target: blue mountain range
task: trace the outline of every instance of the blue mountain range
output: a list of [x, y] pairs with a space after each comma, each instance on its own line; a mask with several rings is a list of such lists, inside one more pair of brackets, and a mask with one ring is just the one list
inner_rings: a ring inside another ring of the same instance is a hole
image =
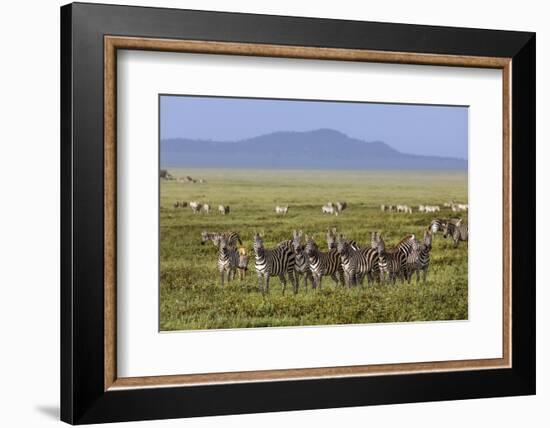
[[319, 129], [303, 132], [280, 131], [237, 141], [216, 141], [178, 138], [161, 140], [160, 149], [161, 167], [200, 167], [294, 169], [342, 169], [365, 170], [467, 170], [467, 160], [458, 158], [414, 155], [400, 152], [380, 140], [369, 142], [349, 137], [343, 133], [332, 129]]

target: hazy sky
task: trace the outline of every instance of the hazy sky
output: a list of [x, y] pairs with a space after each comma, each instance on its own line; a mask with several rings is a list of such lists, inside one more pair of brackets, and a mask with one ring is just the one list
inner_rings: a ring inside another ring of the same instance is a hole
[[326, 128], [338, 130], [352, 137], [369, 141], [382, 140], [399, 151], [414, 154], [457, 157], [466, 159], [468, 151], [468, 107], [360, 103], [317, 101], [307, 101], [237, 98], [181, 96], [161, 96], [161, 139], [174, 138], [208, 139], [222, 141], [233, 141], [277, 131], [304, 131]]

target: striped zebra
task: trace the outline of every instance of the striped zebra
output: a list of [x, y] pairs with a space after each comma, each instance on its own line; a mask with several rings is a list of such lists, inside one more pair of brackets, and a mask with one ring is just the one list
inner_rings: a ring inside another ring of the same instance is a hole
[[224, 237], [226, 239], [228, 247], [236, 249], [238, 245], [242, 245], [242, 242], [237, 232], [214, 232], [202, 231], [201, 234], [201, 244], [204, 245], [207, 241], [212, 241], [214, 246], [218, 246], [221, 237]]
[[337, 250], [341, 258], [341, 262], [345, 277], [348, 287], [363, 283], [364, 277], [367, 276], [368, 283], [373, 282], [378, 273], [378, 254], [376, 250], [371, 248], [359, 249], [354, 249], [349, 241], [342, 235], [338, 235], [337, 240]]
[[336, 213], [337, 214], [336, 208], [332, 205], [325, 204], [327, 205], [323, 205], [321, 208], [323, 214], [331, 214], [331, 215]]
[[[326, 237], [327, 245], [328, 250], [332, 250], [337, 248], [337, 229], [335, 228], [330, 229], [330, 227], [327, 231]], [[351, 246], [353, 250], [359, 250], [360, 248], [356, 241], [352, 240], [348, 240], [348, 241]]]
[[295, 257], [295, 265], [296, 281], [299, 286], [299, 277], [302, 276], [304, 277], [304, 289], [307, 290], [308, 278], [313, 285], [313, 277], [309, 265], [309, 261], [307, 256], [305, 253], [305, 245], [302, 244], [302, 231], [297, 232], [295, 229], [293, 232], [292, 247]]
[[404, 270], [406, 265], [406, 256], [405, 252], [401, 251], [397, 248], [390, 250], [386, 250], [384, 239], [379, 235], [377, 235], [377, 248], [380, 277], [381, 282], [384, 283], [387, 277], [388, 282], [395, 284], [397, 278], [399, 278], [403, 281]]
[[431, 221], [429, 228], [433, 234], [435, 234], [439, 231], [443, 231], [446, 224], [449, 223], [457, 224], [458, 223], [463, 219], [454, 217], [449, 219], [445, 218], [436, 218]]
[[337, 201], [336, 204], [337, 212], [341, 214], [347, 207], [347, 202], [343, 201]]
[[228, 242], [226, 238], [222, 235], [218, 241], [218, 259], [217, 264], [221, 277], [221, 282], [222, 288], [224, 285], [225, 274], [227, 271], [227, 282], [229, 283], [232, 277], [234, 279], [237, 267], [239, 263], [239, 253], [235, 249], [228, 246]]
[[289, 209], [288, 205], [284, 206], [280, 206], [278, 204], [275, 208], [276, 215], [277, 214], [285, 215], [288, 213], [288, 209]]
[[308, 257], [309, 264], [313, 278], [313, 287], [321, 289], [322, 276], [330, 276], [337, 285], [340, 283], [344, 286], [344, 276], [340, 257], [336, 249], [330, 250], [326, 253], [320, 251], [312, 236], [305, 235], [306, 244], [305, 247], [305, 252]]
[[293, 251], [286, 245], [281, 245], [271, 249], [265, 249], [262, 236], [256, 233], [254, 236], [255, 266], [258, 277], [258, 286], [263, 294], [269, 291], [269, 282], [271, 276], [278, 276], [281, 280], [283, 295], [285, 291], [287, 282], [284, 274], [288, 274], [290, 280], [293, 286], [295, 295], [298, 290], [294, 274], [295, 264], [295, 256]]
[[223, 215], [229, 214], [230, 210], [230, 208], [227, 204], [227, 206], [223, 205], [218, 205], [218, 212]]
[[420, 273], [421, 270], [423, 274], [423, 282], [426, 283], [427, 272], [429, 268], [430, 258], [430, 252], [432, 248], [432, 233], [429, 228], [424, 234], [423, 241], [421, 242], [415, 240], [413, 251], [407, 258], [406, 275], [409, 284], [410, 284], [413, 273], [416, 272], [416, 282], [419, 283]]
[[467, 225], [462, 224], [461, 220], [455, 224], [455, 223], [447, 222], [443, 229], [443, 238], [447, 238], [448, 235], [453, 239], [454, 247], [457, 248], [459, 241], [468, 241], [468, 229]]
[[196, 201], [192, 201], [190, 203], [189, 201], [189, 206], [192, 210], [194, 215], [195, 214], [200, 212], [202, 208], [202, 204]]

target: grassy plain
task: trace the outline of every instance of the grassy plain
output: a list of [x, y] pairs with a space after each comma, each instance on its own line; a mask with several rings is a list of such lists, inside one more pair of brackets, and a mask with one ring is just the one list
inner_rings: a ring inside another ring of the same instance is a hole
[[[371, 230], [381, 231], [389, 247], [410, 232], [421, 237], [434, 214], [417, 213], [417, 204], [440, 204], [450, 200], [467, 202], [467, 176], [466, 172], [332, 171], [184, 169], [168, 169], [172, 175], [206, 179], [206, 183], [187, 183], [161, 180], [160, 221], [160, 330], [207, 329], [360, 323], [399, 322], [468, 319], [468, 271], [467, 246], [462, 243], [454, 250], [451, 240], [444, 240], [441, 234], [435, 235], [427, 283], [395, 284], [364, 285], [360, 288], [348, 289], [335, 286], [329, 278], [325, 279], [321, 290], [304, 289], [301, 284], [299, 294], [294, 296], [289, 286], [283, 297], [278, 278], [272, 278], [270, 294], [264, 297], [258, 292], [252, 247], [252, 238], [255, 231], [263, 232], [266, 249], [290, 237], [295, 228], [314, 235], [320, 247], [326, 251], [325, 234], [328, 227], [334, 227], [362, 245], [369, 243]], [[222, 289], [216, 265], [217, 249], [210, 243], [201, 246], [200, 233], [204, 231], [238, 231], [250, 255], [249, 273], [244, 281], [235, 280]], [[173, 208], [175, 200], [208, 202], [213, 206], [213, 213], [194, 215], [189, 208]], [[349, 208], [340, 216], [323, 215], [320, 208], [325, 202], [346, 200]], [[415, 208], [414, 214], [382, 213], [379, 204], [407, 204]], [[285, 216], [276, 215], [273, 207], [278, 204], [289, 204], [289, 213]], [[225, 217], [217, 212], [218, 204], [230, 205], [231, 213]], [[451, 216], [450, 210], [443, 209], [440, 216]]]

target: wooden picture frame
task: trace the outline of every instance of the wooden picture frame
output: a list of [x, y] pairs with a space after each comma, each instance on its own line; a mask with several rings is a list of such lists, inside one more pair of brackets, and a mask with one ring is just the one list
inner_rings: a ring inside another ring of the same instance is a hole
[[[61, 394], [62, 420], [73, 424], [256, 412], [528, 394], [535, 393], [535, 270], [534, 251], [535, 109], [535, 35], [529, 33], [360, 22], [86, 4], [71, 4], [61, 8], [62, 193]], [[196, 53], [454, 66], [502, 69], [503, 77], [503, 292], [503, 358], [494, 359], [298, 369], [126, 378], [117, 377], [116, 361], [116, 49], [129, 49]]]

